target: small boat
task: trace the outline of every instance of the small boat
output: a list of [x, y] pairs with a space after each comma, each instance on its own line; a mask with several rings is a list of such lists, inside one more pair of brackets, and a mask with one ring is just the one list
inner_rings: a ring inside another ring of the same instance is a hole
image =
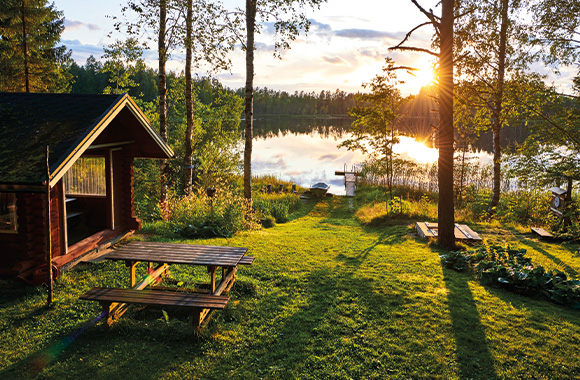
[[320, 182], [315, 184], [310, 187], [310, 190], [314, 196], [320, 198], [326, 195], [327, 192], [330, 187], [331, 186], [322, 182]]

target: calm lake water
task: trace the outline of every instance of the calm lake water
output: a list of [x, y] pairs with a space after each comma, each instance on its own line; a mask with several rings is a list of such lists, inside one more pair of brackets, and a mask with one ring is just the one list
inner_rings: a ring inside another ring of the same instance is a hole
[[[318, 182], [324, 182], [331, 185], [329, 192], [338, 195], [345, 195], [344, 177], [335, 175], [335, 171], [350, 170], [352, 166], [363, 162], [364, 158], [360, 152], [336, 147], [351, 136], [348, 131], [351, 119], [299, 119], [265, 118], [255, 120], [254, 129], [254, 141], [252, 157], [252, 170], [254, 175], [272, 175], [280, 179], [292, 182], [304, 187], [309, 187]], [[393, 148], [400, 158], [413, 159], [421, 163], [432, 163], [438, 160], [438, 150], [426, 146], [420, 138], [400, 137], [400, 143]], [[491, 161], [491, 156], [484, 151], [474, 155], [481, 161], [486, 163]]]

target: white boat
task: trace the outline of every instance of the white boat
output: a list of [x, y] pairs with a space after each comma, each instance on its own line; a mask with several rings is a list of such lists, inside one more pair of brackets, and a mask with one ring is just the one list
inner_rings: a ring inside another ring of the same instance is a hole
[[325, 196], [327, 192], [330, 187], [331, 186], [322, 182], [320, 182], [311, 186], [310, 189], [313, 195], [319, 198]]

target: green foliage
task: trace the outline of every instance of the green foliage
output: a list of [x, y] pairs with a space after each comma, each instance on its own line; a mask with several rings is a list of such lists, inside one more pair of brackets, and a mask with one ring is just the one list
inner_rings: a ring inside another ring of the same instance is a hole
[[386, 160], [393, 155], [392, 147], [398, 140], [394, 137], [393, 124], [397, 118], [397, 110], [404, 102], [399, 90], [395, 87], [397, 83], [393, 60], [388, 58], [384, 67], [382, 75], [377, 75], [370, 83], [366, 83], [362, 86], [369, 89], [370, 93], [360, 93], [355, 96], [356, 106], [350, 110], [349, 114], [355, 118], [350, 131], [353, 135], [353, 138], [346, 140], [338, 146], [345, 147], [350, 150], [359, 150], [365, 155]]
[[267, 228], [271, 228], [275, 226], [276, 225], [276, 221], [274, 217], [270, 215], [266, 215], [261, 221], [262, 227]]
[[[5, 342], [0, 349], [0, 370], [5, 379], [33, 378], [44, 379], [90, 378], [94, 380], [124, 378], [199, 379], [385, 379], [407, 378], [440, 380], [537, 378], [574, 379], [580, 371], [580, 363], [575, 355], [580, 328], [578, 312], [547, 302], [484, 286], [469, 275], [442, 268], [438, 250], [408, 235], [407, 226], [364, 227], [354, 220], [346, 199], [334, 197], [306, 204], [303, 217], [276, 228], [239, 234], [231, 238], [215, 238], [204, 240], [175, 240], [180, 243], [249, 247], [249, 255], [256, 257], [253, 265], [240, 267], [225, 310], [215, 312], [208, 324], [199, 334], [195, 333], [188, 318], [190, 313], [167, 310], [168, 322], [162, 310], [153, 308], [131, 308], [110, 329], [101, 321], [85, 329], [103, 311], [98, 303], [80, 300], [79, 296], [94, 286], [129, 287], [128, 270], [123, 263], [106, 260], [92, 264], [83, 264], [65, 272], [56, 282], [54, 306], [46, 308], [46, 288], [26, 288], [21, 292], [0, 294], [0, 339]], [[210, 282], [206, 267], [171, 265], [171, 272], [162, 285], [191, 288]], [[555, 263], [541, 253], [542, 248], [580, 272], [580, 261], [569, 252], [577, 247], [542, 242], [527, 251], [547, 260], [546, 265]], [[147, 264], [138, 264], [137, 277], [145, 276]], [[149, 236], [153, 240], [168, 240], [160, 236]], [[25, 370], [32, 368], [35, 372], [28, 377]]]
[[[269, 115], [284, 116], [288, 115], [301, 116], [324, 115], [337, 115], [344, 116], [348, 115], [349, 109], [353, 108], [355, 104], [355, 94], [351, 93], [347, 93], [337, 88], [334, 92], [323, 90], [319, 93], [313, 92], [296, 91], [292, 94], [285, 91], [274, 90], [265, 87], [254, 89], [254, 114], [260, 116]], [[235, 91], [242, 98], [245, 94], [245, 89], [241, 88]]]
[[266, 217], [270, 216], [274, 218], [277, 223], [284, 223], [289, 221], [289, 215], [293, 212], [297, 210], [300, 203], [300, 199], [298, 194], [288, 193], [274, 193], [270, 194], [266, 193], [256, 193], [253, 200], [252, 207], [258, 214]]
[[441, 256], [442, 263], [447, 267], [460, 271], [472, 269], [479, 280], [485, 284], [495, 285], [516, 292], [532, 296], [545, 296], [554, 302], [567, 305], [576, 308], [580, 308], [580, 279], [569, 279], [565, 273], [556, 269], [547, 271], [541, 266], [535, 266], [530, 258], [525, 256], [526, 249], [513, 249], [509, 247], [493, 246], [482, 246], [477, 249], [465, 252], [457, 251]]
[[[198, 100], [194, 102], [194, 127], [192, 136], [193, 146], [193, 178], [194, 188], [203, 189], [210, 187], [230, 187], [239, 173], [241, 154], [239, 130], [242, 108], [242, 98], [229, 91], [225, 90], [218, 81], [210, 81], [206, 79], [196, 82], [194, 88]], [[176, 157], [171, 163], [171, 182], [179, 184], [184, 177], [183, 166], [185, 151], [186, 114], [185, 99], [185, 80], [182, 76], [169, 79], [170, 89], [168, 100], [169, 108], [168, 117], [169, 139], [170, 144], [174, 150]], [[177, 184], [175, 189], [182, 189]]]
[[90, 94], [98, 94], [103, 93], [103, 91], [109, 82], [109, 75], [103, 71], [103, 64], [99, 61], [97, 61], [93, 55], [90, 55], [83, 66], [79, 66], [74, 61], [69, 69], [69, 73], [73, 76], [73, 81], [71, 91], [71, 93]]
[[[47, 0], [3, 0], [0, 9], [0, 91], [15, 92], [69, 92], [71, 75], [66, 71], [71, 63], [71, 52], [67, 50], [65, 46], [60, 45], [60, 36], [64, 29], [64, 19], [63, 12], [56, 9], [54, 3], [49, 4]], [[28, 80], [28, 88], [25, 87]]]
[[[376, 225], [389, 224], [397, 221], [406, 220], [414, 220], [418, 221], [433, 220], [437, 219], [437, 203], [433, 201], [432, 197], [426, 194], [422, 194], [418, 200], [408, 197], [404, 199], [402, 196], [394, 196], [391, 200], [384, 188], [365, 186], [363, 191], [359, 191], [358, 187], [355, 196], [355, 203], [357, 206], [356, 217], [362, 224], [375, 226]], [[394, 193], [400, 194], [404, 193], [406, 188], [394, 187]]]
[[[506, 223], [519, 224], [528, 226], [532, 225], [549, 225], [552, 221], [552, 217], [549, 210], [550, 200], [550, 194], [545, 190], [521, 190], [504, 192], [500, 201], [493, 219]], [[462, 207], [459, 212], [462, 213], [465, 219], [476, 221], [481, 221], [488, 220], [489, 216], [487, 212], [488, 201], [492, 191], [488, 189], [477, 190], [468, 188], [463, 201]]]
[[145, 71], [145, 64], [142, 58], [143, 52], [143, 48], [136, 38], [127, 38], [129, 39], [114, 42], [104, 49], [104, 54], [103, 56], [106, 60], [103, 66], [102, 71], [107, 74], [109, 81], [109, 85], [104, 88], [103, 93], [108, 94], [121, 94], [126, 92], [139, 86], [134, 77], [138, 72]]
[[144, 227], [144, 232], [153, 232], [169, 237], [181, 236], [191, 238], [231, 237], [239, 231], [255, 229], [257, 225], [257, 221], [253, 212], [247, 205], [244, 199], [228, 191], [218, 190], [215, 197], [209, 198], [204, 190], [189, 195], [177, 196], [173, 195], [168, 198], [169, 219], [163, 222], [153, 223]]

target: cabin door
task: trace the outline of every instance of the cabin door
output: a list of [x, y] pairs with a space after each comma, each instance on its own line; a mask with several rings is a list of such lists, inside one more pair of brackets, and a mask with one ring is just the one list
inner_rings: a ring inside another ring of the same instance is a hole
[[106, 215], [107, 203], [106, 158], [101, 156], [83, 156], [76, 161], [63, 178], [63, 183], [65, 198], [64, 212], [66, 225], [65, 229], [66, 233], [67, 246], [71, 246], [87, 238], [108, 228]]
[[107, 194], [108, 204], [108, 228], [112, 230], [117, 230], [121, 228], [122, 220], [122, 212], [123, 206], [122, 202], [123, 198], [122, 189], [122, 148], [114, 148], [109, 150], [107, 170], [108, 172]]

